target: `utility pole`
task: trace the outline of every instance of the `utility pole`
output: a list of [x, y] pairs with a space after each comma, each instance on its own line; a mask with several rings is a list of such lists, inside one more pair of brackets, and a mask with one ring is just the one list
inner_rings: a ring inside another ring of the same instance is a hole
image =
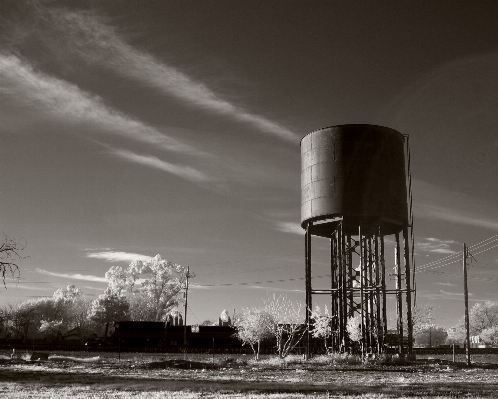
[[188, 345], [187, 344], [187, 332], [186, 334], [187, 326], [187, 307], [188, 293], [189, 279], [190, 275], [189, 270], [189, 266], [187, 266], [186, 281], [185, 301], [184, 316], [184, 346]]
[[467, 261], [468, 253], [466, 244], [464, 242], [463, 247], [463, 257], [462, 261], [463, 265], [464, 287], [465, 311], [465, 317], [466, 339], [466, 353], [467, 365], [469, 366], [471, 365], [470, 352], [470, 345], [469, 322], [468, 298], [467, 272]]

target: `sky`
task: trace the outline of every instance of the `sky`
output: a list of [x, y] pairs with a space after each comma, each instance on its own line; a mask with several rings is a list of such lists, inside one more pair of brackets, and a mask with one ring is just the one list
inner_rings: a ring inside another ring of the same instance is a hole
[[[107, 285], [103, 274], [113, 265], [125, 267], [133, 260], [159, 255], [175, 263], [187, 266], [197, 276], [190, 280], [187, 324], [217, 319], [223, 309], [239, 312], [244, 308], [263, 305], [263, 299], [276, 293], [304, 303], [304, 232], [300, 226], [300, 139], [311, 131], [328, 126], [352, 123], [385, 125], [409, 136], [413, 185], [417, 306], [433, 305], [439, 325], [452, 326], [464, 315], [461, 249], [467, 242], [475, 259], [469, 269], [469, 305], [485, 300], [498, 301], [498, 238], [498, 128], [498, 3], [457, 1], [246, 1], [36, 1], [0, 0], [0, 231], [10, 237], [22, 238], [27, 244], [20, 262], [21, 279], [0, 290], [0, 305], [54, 294], [55, 290], [73, 283], [88, 296], [99, 296]], [[313, 285], [327, 284], [326, 240], [316, 239]]]

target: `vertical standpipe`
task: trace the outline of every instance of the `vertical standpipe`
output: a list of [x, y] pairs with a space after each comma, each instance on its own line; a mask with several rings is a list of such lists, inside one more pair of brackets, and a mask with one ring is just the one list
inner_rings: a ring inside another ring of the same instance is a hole
[[[305, 229], [306, 287], [306, 308], [311, 312], [313, 294], [325, 294], [331, 297], [333, 339], [332, 350], [339, 351], [385, 352], [389, 347], [397, 347], [400, 352], [412, 350], [411, 294], [413, 289], [410, 285], [410, 244], [408, 234], [409, 223], [407, 193], [407, 173], [404, 138], [401, 133], [389, 128], [371, 125], [342, 125], [317, 130], [305, 136], [301, 142], [301, 194], [301, 225]], [[330, 289], [316, 290], [312, 289], [312, 236], [330, 239], [330, 262], [331, 278]], [[352, 340], [348, 330], [348, 321], [356, 315], [362, 333], [359, 341]], [[388, 325], [388, 312], [390, 308], [395, 310], [393, 325]], [[309, 334], [306, 349], [308, 357], [311, 350]], [[408, 319], [404, 329], [403, 312]], [[309, 312], [305, 321], [311, 324]]]

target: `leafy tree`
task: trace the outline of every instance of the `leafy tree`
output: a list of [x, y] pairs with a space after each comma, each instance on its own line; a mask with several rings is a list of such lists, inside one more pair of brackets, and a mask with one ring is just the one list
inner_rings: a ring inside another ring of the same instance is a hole
[[9, 336], [14, 336], [23, 339], [33, 338], [37, 333], [42, 319], [48, 319], [52, 320], [60, 315], [55, 308], [53, 298], [39, 298], [37, 299], [29, 300], [15, 305], [9, 304], [2, 310], [2, 314], [4, 330], [4, 335]]
[[[469, 325], [470, 335], [474, 336], [480, 335], [486, 330], [494, 327], [498, 327], [498, 304], [490, 301], [486, 302], [477, 302], [469, 311]], [[466, 337], [465, 320], [462, 316], [457, 325], [448, 330], [448, 334], [447, 343], [464, 343]]]
[[481, 331], [480, 337], [486, 344], [490, 344], [494, 346], [498, 345], [498, 326], [494, 326], [485, 329]]
[[64, 312], [59, 303], [55, 302], [53, 297], [43, 297], [28, 301], [33, 306], [34, 310], [35, 319], [32, 321], [36, 322], [37, 328], [38, 330], [41, 320], [47, 320], [49, 321], [60, 320], [63, 318]]
[[211, 320], [207, 319], [208, 320], [204, 320], [201, 324], [200, 322], [200, 326], [216, 326], [217, 324], [217, 323]]
[[478, 302], [470, 309], [469, 313], [469, 317], [470, 335], [479, 335], [482, 331], [491, 327], [498, 326], [498, 304], [490, 301], [485, 302]]
[[0, 243], [0, 273], [3, 280], [4, 286], [6, 286], [6, 277], [9, 275], [16, 279], [20, 277], [19, 265], [18, 267], [17, 261], [25, 258], [21, 255], [21, 251], [25, 249], [26, 245], [24, 241], [4, 236], [4, 239]]
[[419, 346], [428, 347], [436, 347], [446, 342], [447, 341], [448, 333], [443, 327], [440, 327], [435, 324], [426, 324], [424, 329], [420, 329], [415, 339], [416, 344]]
[[444, 328], [438, 326], [435, 322], [435, 313], [432, 305], [427, 305], [421, 308], [414, 308], [412, 311], [413, 331], [413, 335], [415, 342], [418, 346], [431, 347], [440, 345], [447, 341], [448, 333]]
[[73, 305], [78, 299], [82, 297], [82, 291], [74, 285], [68, 285], [66, 289], [59, 289], [54, 292], [53, 297], [54, 304], [58, 314], [56, 318], [64, 320], [67, 327], [71, 327], [73, 320], [74, 316], [73, 309]]
[[278, 356], [283, 359], [289, 354], [291, 350], [295, 348], [301, 340], [306, 332], [306, 327], [304, 324], [304, 311], [305, 307], [303, 304], [289, 300], [286, 296], [280, 296], [276, 297], [274, 293], [273, 297], [265, 301], [264, 311], [270, 316], [264, 320], [270, 325], [266, 326], [276, 340]]
[[354, 342], [359, 342], [362, 340], [361, 323], [360, 317], [357, 315], [353, 317], [349, 317], [347, 322], [346, 329], [350, 340]]
[[66, 289], [58, 289], [54, 292], [53, 296], [54, 300], [59, 301], [72, 301], [76, 299], [82, 295], [82, 291], [79, 289], [73, 284], [74, 285], [68, 285]]
[[446, 344], [460, 344], [464, 342], [466, 336], [465, 329], [463, 321], [461, 321], [457, 326], [451, 327], [447, 330], [448, 335], [446, 339]]
[[8, 313], [6, 308], [0, 308], [0, 337], [5, 338], [7, 337], [8, 331], [7, 325], [8, 319]]
[[22, 339], [27, 339], [38, 330], [39, 322], [37, 316], [36, 301], [32, 300], [29, 300], [16, 305], [9, 305], [8, 311], [8, 325], [15, 337]]
[[128, 296], [131, 308], [131, 312], [133, 320], [152, 321], [164, 321], [167, 315], [172, 309], [178, 305], [179, 299], [179, 295], [185, 285], [187, 272], [186, 268], [163, 259], [160, 255], [156, 255], [155, 257], [145, 261], [135, 261], [130, 264], [126, 270], [116, 266], [112, 267], [105, 275], [109, 282], [108, 287], [113, 293], [120, 295], [124, 292]]
[[134, 271], [129, 267], [126, 269], [124, 269], [119, 266], [112, 266], [109, 271], [105, 273], [105, 277], [108, 281], [108, 287], [110, 290], [118, 295], [122, 295], [124, 293], [131, 293], [135, 286], [136, 281], [138, 277], [138, 273], [134, 273]]
[[158, 321], [165, 320], [165, 318], [172, 308], [178, 306], [178, 297], [185, 284], [187, 271], [186, 268], [163, 259], [157, 254], [154, 258], [146, 261], [138, 261], [133, 267], [141, 274], [145, 274], [146, 278], [141, 281], [142, 290], [152, 303], [155, 313], [154, 321]]
[[[421, 308], [416, 307], [412, 309], [413, 337], [414, 335], [415, 340], [417, 336], [427, 330], [427, 327], [435, 325], [435, 314], [433, 306], [427, 305]], [[405, 320], [404, 324], [407, 325], [406, 320]]]
[[156, 321], [156, 309], [151, 301], [149, 296], [145, 292], [141, 291], [137, 291], [133, 293], [126, 296], [129, 302], [130, 306], [130, 319], [136, 321]]
[[311, 311], [311, 317], [313, 324], [313, 328], [311, 333], [314, 338], [323, 338], [324, 342], [325, 349], [328, 353], [327, 339], [332, 335], [332, 320], [333, 316], [329, 314], [329, 312], [326, 305], [324, 307], [324, 313], [322, 316], [320, 307], [316, 305], [315, 311]]
[[[25, 339], [35, 337], [39, 332], [45, 335], [49, 326], [58, 326], [59, 331], [65, 332], [75, 327], [79, 327], [83, 334], [92, 328], [92, 322], [88, 318], [88, 312], [90, 304], [90, 300], [83, 296], [82, 292], [73, 285], [69, 285], [66, 289], [59, 289], [49, 298], [45, 297], [29, 300], [16, 305], [9, 305], [1, 311], [5, 333], [10, 330], [10, 334]], [[43, 323], [44, 327], [40, 330]]]
[[72, 304], [72, 310], [73, 314], [71, 328], [78, 328], [81, 334], [83, 340], [94, 332], [96, 327], [96, 323], [90, 316], [92, 305], [93, 300], [88, 297], [82, 296], [75, 299]]
[[67, 333], [67, 326], [62, 320], [58, 321], [48, 321], [42, 320], [38, 331], [42, 334], [53, 339], [60, 339], [62, 335]]
[[107, 338], [110, 323], [116, 320], [122, 320], [127, 318], [129, 314], [129, 304], [125, 296], [118, 295], [107, 288], [105, 292], [92, 302], [89, 318], [100, 324], [105, 326], [104, 338]]
[[272, 331], [269, 327], [274, 325], [271, 315], [266, 311], [262, 309], [244, 309], [243, 314], [235, 318], [234, 325], [237, 332], [236, 335], [243, 345], [249, 345], [253, 351], [256, 360], [259, 360], [260, 345], [262, 340], [272, 337]]

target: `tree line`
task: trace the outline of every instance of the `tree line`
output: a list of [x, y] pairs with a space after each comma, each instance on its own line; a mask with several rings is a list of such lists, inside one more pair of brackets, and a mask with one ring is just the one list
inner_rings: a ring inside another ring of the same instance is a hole
[[[245, 309], [235, 317], [234, 324], [239, 339], [243, 344], [251, 347], [257, 360], [261, 345], [263, 341], [272, 339], [276, 344], [276, 351], [280, 358], [284, 358], [296, 347], [304, 336], [307, 327], [303, 325], [304, 305], [289, 300], [284, 296], [274, 297], [267, 299], [262, 307]], [[463, 345], [466, 335], [463, 317], [455, 327], [445, 328], [437, 324], [433, 306], [428, 306], [413, 309], [414, 345], [422, 347], [435, 347], [454, 344]], [[469, 312], [470, 332], [472, 336], [479, 337], [480, 342], [490, 345], [498, 346], [498, 304], [490, 301], [476, 303]], [[323, 350], [328, 353], [331, 346], [331, 338], [335, 333], [332, 328], [333, 315], [329, 311], [325, 305], [323, 313], [318, 305], [311, 313], [310, 333], [312, 337], [323, 340], [324, 346]], [[361, 343], [362, 337], [359, 316], [348, 318], [347, 329], [348, 339], [352, 342]]]
[[104, 274], [109, 284], [103, 293], [94, 299], [85, 296], [81, 290], [74, 285], [70, 285], [65, 289], [57, 289], [52, 296], [28, 300], [17, 304], [9, 304], [0, 308], [0, 336], [4, 338], [30, 339], [37, 338], [58, 339], [76, 328], [83, 339], [95, 334], [106, 338], [110, 335], [113, 321], [119, 320], [142, 321], [163, 321], [179, 303], [181, 292], [185, 285], [187, 272], [186, 268], [164, 259], [159, 254], [149, 260], [131, 262], [127, 268], [113, 266]]

